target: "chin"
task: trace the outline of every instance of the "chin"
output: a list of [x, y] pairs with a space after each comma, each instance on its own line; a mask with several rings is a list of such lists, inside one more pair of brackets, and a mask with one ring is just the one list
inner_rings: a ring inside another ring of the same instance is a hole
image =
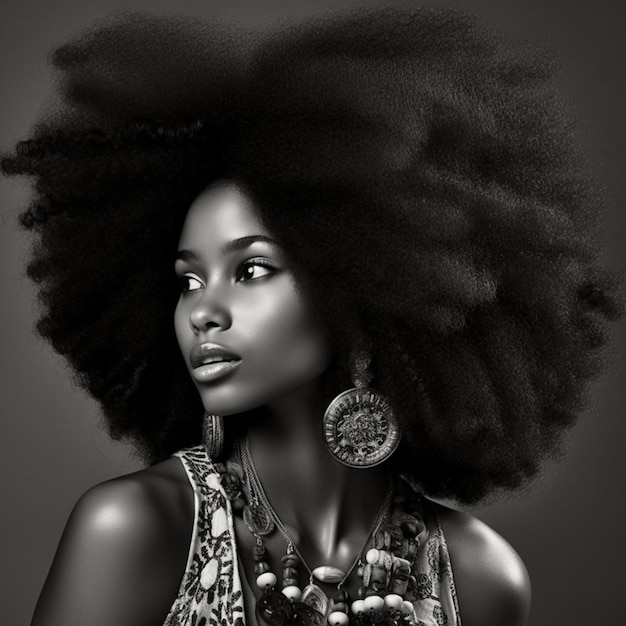
[[313, 389], [318, 390], [320, 378], [311, 379], [292, 381], [288, 383], [279, 384], [271, 388], [267, 387], [256, 389], [239, 384], [228, 384], [224, 381], [221, 385], [211, 388], [205, 385], [197, 387], [206, 413], [224, 416], [234, 415], [251, 411], [269, 405], [273, 402], [292, 398], [297, 399], [303, 394], [308, 397]]
[[257, 396], [251, 397], [246, 394], [236, 390], [209, 390], [205, 388], [199, 390], [203, 406], [206, 412], [210, 414], [225, 416], [234, 415], [247, 412], [255, 409], [267, 404], [270, 398]]

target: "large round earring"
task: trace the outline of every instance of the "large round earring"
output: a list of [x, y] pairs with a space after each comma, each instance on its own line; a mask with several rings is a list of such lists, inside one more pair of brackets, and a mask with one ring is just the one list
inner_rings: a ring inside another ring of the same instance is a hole
[[323, 422], [324, 434], [327, 447], [331, 455], [342, 463], [351, 467], [360, 468], [372, 467], [388, 459], [397, 448], [401, 435], [400, 425], [387, 398], [369, 386], [372, 377], [369, 371], [371, 359], [369, 350], [361, 348], [354, 351], [351, 356], [351, 370], [354, 387], [341, 393], [332, 400], [325, 412]]
[[222, 455], [224, 444], [224, 424], [223, 417], [219, 415], [215, 415], [205, 412], [203, 417], [202, 438], [205, 448], [209, 457], [214, 460], [218, 460]]

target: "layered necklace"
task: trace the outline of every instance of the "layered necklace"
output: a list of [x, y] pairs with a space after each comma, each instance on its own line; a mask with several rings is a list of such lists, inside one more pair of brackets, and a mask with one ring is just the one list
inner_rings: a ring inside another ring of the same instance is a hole
[[[363, 545], [351, 565], [346, 571], [327, 565], [311, 568], [302, 555], [296, 543], [269, 501], [259, 477], [246, 439], [237, 441], [235, 450], [240, 464], [228, 463], [221, 467], [222, 483], [235, 511], [242, 511], [245, 523], [255, 540], [252, 556], [255, 562], [256, 585], [263, 593], [257, 601], [257, 614], [271, 626], [297, 625], [302, 626], [370, 626], [376, 624], [412, 626], [416, 620], [412, 601], [416, 599], [417, 580], [413, 573], [413, 565], [425, 531], [420, 495], [399, 485], [400, 490], [390, 487]], [[279, 585], [277, 576], [271, 569], [264, 538], [278, 530], [288, 546], [281, 560], [283, 582]], [[343, 587], [355, 570], [360, 582], [357, 598], [352, 599]], [[329, 598], [317, 582], [336, 586], [335, 596]], [[308, 584], [302, 589], [299, 585], [301, 567], [308, 574]], [[392, 511], [394, 501], [405, 506]], [[365, 551], [371, 540], [372, 547]]]

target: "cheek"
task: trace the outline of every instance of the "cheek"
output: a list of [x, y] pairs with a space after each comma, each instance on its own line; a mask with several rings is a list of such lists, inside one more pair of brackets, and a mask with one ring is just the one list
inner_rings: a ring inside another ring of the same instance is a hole
[[248, 326], [250, 342], [257, 347], [252, 356], [258, 369], [265, 368], [268, 376], [274, 375], [287, 379], [302, 380], [320, 375], [328, 366], [330, 359], [329, 343], [325, 333], [315, 321], [290, 282], [276, 293], [268, 294], [262, 301], [257, 303], [256, 311]]
[[179, 300], [176, 306], [174, 314], [174, 329], [179, 348], [184, 352], [185, 347], [189, 340], [189, 336], [192, 334], [189, 325], [188, 317], [185, 312]]

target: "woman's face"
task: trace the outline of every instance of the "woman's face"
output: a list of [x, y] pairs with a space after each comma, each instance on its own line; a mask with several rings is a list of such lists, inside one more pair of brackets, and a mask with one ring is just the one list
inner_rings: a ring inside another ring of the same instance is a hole
[[261, 223], [246, 195], [235, 184], [223, 183], [204, 191], [190, 207], [180, 236], [175, 270], [181, 284], [181, 292], [175, 313], [175, 331], [186, 364], [207, 411], [214, 414], [226, 415], [246, 411], [268, 403], [318, 378], [330, 364], [330, 351], [326, 335], [313, 320], [311, 313], [297, 289], [284, 252]]

